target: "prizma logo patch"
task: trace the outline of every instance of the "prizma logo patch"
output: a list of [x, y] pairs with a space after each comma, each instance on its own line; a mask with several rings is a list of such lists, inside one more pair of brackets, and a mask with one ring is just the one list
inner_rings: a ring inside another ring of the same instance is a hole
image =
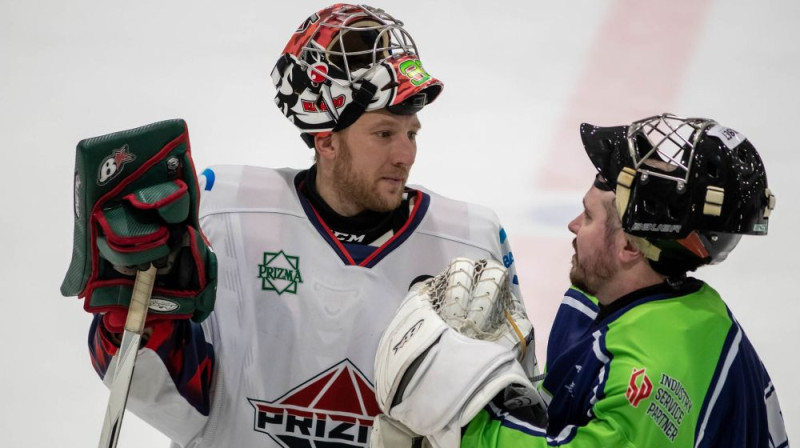
[[380, 412], [376, 400], [373, 387], [358, 369], [349, 360], [345, 360], [302, 384], [274, 401], [264, 401], [247, 398], [254, 409], [254, 430], [266, 434], [284, 448], [359, 448], [368, 446], [369, 433], [375, 416]]
[[262, 290], [277, 292], [279, 295], [286, 292], [296, 295], [298, 284], [303, 282], [299, 264], [299, 257], [287, 255], [281, 250], [277, 253], [265, 252], [263, 256], [263, 264], [258, 264], [259, 270], [258, 278], [262, 280]]

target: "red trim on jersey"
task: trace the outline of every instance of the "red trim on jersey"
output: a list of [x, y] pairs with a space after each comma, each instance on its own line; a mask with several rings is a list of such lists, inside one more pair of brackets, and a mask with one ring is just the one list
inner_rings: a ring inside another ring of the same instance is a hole
[[[396, 240], [405, 233], [411, 223], [413, 222], [419, 207], [422, 197], [422, 191], [416, 191], [416, 195], [413, 199], [413, 205], [408, 218], [405, 223], [389, 240], [385, 242], [371, 254], [358, 265], [364, 267], [379, 255]], [[408, 200], [412, 202], [412, 199]]]
[[349, 265], [357, 265], [349, 252], [333, 233], [329, 226], [324, 222], [319, 214], [315, 208], [309, 203], [308, 205], [313, 212], [315, 216], [317, 221], [327, 234], [338, 249], [341, 254], [345, 256]]
[[[385, 252], [393, 243], [404, 235], [411, 224], [414, 221], [422, 201], [423, 192], [415, 190], [408, 190], [409, 193], [415, 193], [414, 198], [409, 200], [413, 205], [408, 218], [403, 226], [388, 240], [375, 249], [372, 253], [359, 263], [356, 263], [354, 259], [348, 250], [334, 234], [332, 230], [322, 218], [319, 213], [309, 201], [308, 204], [321, 228], [324, 230], [335, 247], [346, 259], [347, 264], [356, 266], [367, 267], [371, 261]], [[302, 189], [302, 181], [298, 187]]]

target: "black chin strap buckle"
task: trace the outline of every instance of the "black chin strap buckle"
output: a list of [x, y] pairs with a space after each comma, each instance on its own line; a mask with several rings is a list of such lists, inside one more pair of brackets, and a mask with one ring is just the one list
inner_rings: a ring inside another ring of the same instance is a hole
[[369, 81], [363, 81], [360, 88], [353, 93], [353, 101], [344, 110], [340, 116], [333, 130], [334, 132], [342, 130], [354, 123], [364, 112], [367, 108], [372, 100], [378, 88]]

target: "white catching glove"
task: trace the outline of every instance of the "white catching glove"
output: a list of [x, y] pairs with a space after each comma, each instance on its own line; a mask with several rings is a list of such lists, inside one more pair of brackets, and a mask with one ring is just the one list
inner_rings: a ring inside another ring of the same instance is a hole
[[[497, 261], [456, 258], [441, 274], [413, 287], [399, 308], [380, 341], [375, 364], [376, 394], [380, 408], [389, 417], [376, 420], [371, 440], [372, 447], [409, 447], [415, 435], [425, 436], [427, 443], [436, 448], [457, 447], [460, 442], [460, 430], [490, 401], [501, 391], [506, 391], [506, 407], [534, 406], [540, 416], [545, 417], [545, 405], [530, 380], [537, 372], [533, 344], [532, 326], [525, 315], [523, 303], [510, 292], [506, 269]], [[388, 440], [387, 435], [397, 436]]]
[[532, 324], [528, 319], [521, 298], [514, 296], [509, 289], [508, 273], [504, 266], [495, 260], [473, 260], [465, 258], [455, 258], [446, 270], [430, 280], [434, 293], [430, 294], [433, 307], [449, 327], [470, 338], [497, 342], [514, 351], [528, 378], [535, 384], [540, 380], [537, 360], [535, 354], [534, 331]]

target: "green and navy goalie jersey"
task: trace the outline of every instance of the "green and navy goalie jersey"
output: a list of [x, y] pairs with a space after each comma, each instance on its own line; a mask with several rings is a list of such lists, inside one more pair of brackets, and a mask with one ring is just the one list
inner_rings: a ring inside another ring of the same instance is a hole
[[789, 447], [776, 393], [765, 367], [742, 329], [716, 291], [700, 280], [688, 279], [679, 289], [663, 284], [640, 290], [622, 298], [607, 307], [598, 307], [595, 300], [572, 288], [567, 293], [554, 322], [554, 330], [549, 339], [547, 372], [542, 389], [548, 400], [549, 425], [546, 429], [530, 425], [521, 414], [507, 411], [491, 403], [473, 419], [463, 434], [462, 447], [533, 447], [546, 446], [591, 447]]

